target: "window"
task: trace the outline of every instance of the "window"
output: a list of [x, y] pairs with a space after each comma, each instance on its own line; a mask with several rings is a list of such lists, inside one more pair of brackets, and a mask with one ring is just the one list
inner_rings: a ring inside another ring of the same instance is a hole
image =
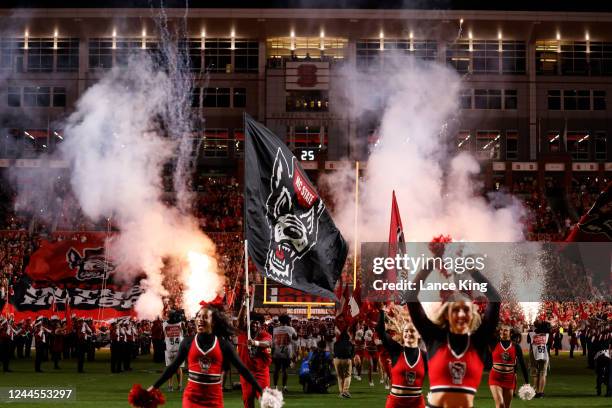
[[518, 131], [514, 130], [507, 130], [506, 133], [506, 160], [518, 160], [518, 146], [519, 136]]
[[230, 107], [230, 88], [205, 88], [203, 98], [203, 107], [216, 108], [221, 108]]
[[235, 72], [258, 72], [259, 58], [259, 44], [257, 41], [247, 40], [235, 40], [235, 54], [234, 58], [235, 66]]
[[571, 155], [573, 160], [588, 160], [589, 158], [590, 134], [585, 131], [567, 131], [567, 150]]
[[24, 106], [29, 107], [50, 107], [50, 87], [24, 87]]
[[294, 129], [294, 136], [292, 142], [294, 149], [308, 148], [321, 149], [327, 146], [327, 136], [324, 128], [316, 126], [296, 126]]
[[205, 39], [205, 66], [207, 71], [219, 73], [231, 73], [231, 41], [228, 39]]
[[547, 98], [548, 102], [548, 109], [551, 110], [561, 110], [561, 91], [559, 90], [548, 90], [548, 94]]
[[563, 110], [590, 110], [590, 90], [563, 90]]
[[7, 98], [7, 103], [9, 107], [20, 107], [21, 105], [21, 88], [17, 87], [8, 87]]
[[594, 42], [590, 42], [589, 47], [589, 62], [591, 73], [591, 75], [612, 75], [612, 43]]
[[201, 95], [201, 88], [199, 87], [193, 87], [191, 91], [191, 107], [195, 108], [199, 108], [201, 105], [200, 99]]
[[65, 107], [66, 105], [66, 89], [63, 87], [53, 87], [53, 106], [56, 107]]
[[100, 69], [108, 69], [113, 67], [113, 60], [112, 39], [109, 38], [105, 39], [98, 38], [98, 39], [89, 39], [89, 70]]
[[23, 72], [24, 61], [24, 41], [20, 39], [0, 38], [0, 69], [12, 72]]
[[463, 151], [470, 151], [472, 142], [471, 141], [471, 136], [470, 131], [464, 130], [459, 132], [457, 135], [457, 146], [458, 150]]
[[595, 134], [595, 159], [605, 161], [607, 158], [607, 135], [605, 131], [597, 131]]
[[205, 157], [228, 157], [229, 147], [229, 134], [227, 129], [206, 129], [204, 132], [204, 137], [202, 141], [202, 152]]
[[555, 131], [550, 131], [547, 133], [548, 147], [548, 151], [551, 152], [560, 152], [561, 150], [561, 136], [560, 131], [554, 130]]
[[233, 91], [233, 107], [236, 108], [242, 108], [246, 107], [246, 88], [234, 88]]
[[473, 62], [473, 73], [478, 74], [499, 74], [499, 46], [498, 41], [473, 41], [473, 50], [472, 54]]
[[459, 104], [461, 109], [472, 109], [472, 89], [464, 89], [460, 91], [459, 100]]
[[189, 64], [189, 68], [191, 72], [200, 72], [202, 67], [202, 45], [203, 40], [199, 38], [197, 39], [193, 39], [183, 39], [179, 40], [178, 47], [179, 49], [187, 59]]
[[380, 40], [362, 40], [356, 42], [356, 63], [357, 67], [366, 70], [376, 69], [380, 69]]
[[557, 41], [536, 41], [536, 72], [539, 74], [556, 75], [557, 73], [559, 58], [559, 47]]
[[234, 155], [237, 157], [243, 157], [244, 155], [244, 130], [242, 129], [234, 129]]
[[311, 91], [288, 91], [286, 99], [286, 112], [297, 112], [320, 111], [328, 111], [328, 91], [316, 90]]
[[510, 90], [506, 89], [508, 90], [504, 90], [504, 109], [509, 110], [513, 110], [517, 109], [518, 105], [517, 91], [515, 90]]
[[500, 140], [501, 136], [499, 131], [493, 130], [491, 131], [477, 131], [476, 140], [477, 150], [477, 154], [478, 158], [483, 159], [500, 159]]
[[586, 42], [570, 42], [561, 44], [561, 51], [560, 55], [561, 59], [561, 73], [564, 75], [585, 75], [588, 73], [587, 68], [587, 63]]
[[606, 98], [606, 91], [597, 90], [593, 90], [593, 110], [605, 110], [607, 109]]
[[501, 109], [502, 105], [502, 90], [494, 90], [474, 89], [474, 109]]
[[54, 48], [53, 50], [54, 43], [53, 38], [34, 38], [28, 40], [28, 49], [27, 66], [28, 72], [53, 72], [53, 58]]
[[447, 63], [454, 67], [459, 73], [468, 73], [470, 65], [470, 58], [469, 43], [464, 41], [463, 41], [447, 45], [446, 57]]
[[76, 38], [57, 39], [57, 61], [56, 72], [77, 72], [79, 67], [79, 39]]
[[437, 42], [432, 40], [413, 40], [413, 51], [411, 51], [411, 54], [420, 59], [428, 61], [432, 61], [436, 60], [437, 56]]
[[115, 53], [115, 63], [118, 65], [127, 65], [129, 58], [129, 56], [142, 50], [142, 38], [117, 38], [115, 41], [116, 46]]
[[524, 74], [526, 71], [526, 49], [525, 42], [517, 41], [504, 41], [502, 44], [502, 74]]

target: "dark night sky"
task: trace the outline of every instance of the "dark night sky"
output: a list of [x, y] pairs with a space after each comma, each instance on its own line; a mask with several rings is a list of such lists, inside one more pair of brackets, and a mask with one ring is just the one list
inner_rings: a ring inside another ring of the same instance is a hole
[[[472, 1], [462, 0], [345, 0], [271, 0], [267, 1], [243, 0], [221, 0], [217, 1], [205, 0], [166, 0], [162, 3], [167, 7], [183, 7], [187, 1], [190, 8], [320, 8], [397, 9], [401, 8], [412, 9], [480, 10], [520, 10], [543, 11], [612, 11], [612, 1], [606, 0], [592, 1], [532, 0], [516, 0], [512, 1], [502, 0], [476, 0]], [[110, 7], [157, 7], [162, 0], [0, 0], [0, 8], [14, 8], [18, 7], [41, 8], [87, 8]]]

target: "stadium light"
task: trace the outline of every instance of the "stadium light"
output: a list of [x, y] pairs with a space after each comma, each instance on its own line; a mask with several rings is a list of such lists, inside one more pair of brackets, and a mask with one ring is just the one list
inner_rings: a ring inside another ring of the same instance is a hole
[[557, 31], [556, 36], [556, 40], [559, 40], [557, 41], [561, 40], [561, 35], [560, 31]]
[[63, 138], [58, 132], [54, 131], [53, 130], [53, 134], [61, 140], [63, 140]]
[[26, 131], [24, 131], [24, 134], [28, 137], [33, 140], [35, 140], [35, 139], [31, 134]]

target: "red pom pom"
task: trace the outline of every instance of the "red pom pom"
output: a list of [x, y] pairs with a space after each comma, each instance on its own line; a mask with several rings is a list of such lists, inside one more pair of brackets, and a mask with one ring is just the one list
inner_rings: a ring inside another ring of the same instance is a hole
[[433, 255], [437, 257], [441, 257], [444, 254], [445, 244], [452, 242], [452, 238], [448, 235], [440, 235], [433, 238], [429, 244], [429, 248]]
[[159, 389], [154, 388], [150, 391], [144, 390], [140, 384], [135, 384], [130, 391], [128, 396], [128, 400], [129, 404], [133, 407], [140, 408], [155, 408], [165, 403], [165, 398]]

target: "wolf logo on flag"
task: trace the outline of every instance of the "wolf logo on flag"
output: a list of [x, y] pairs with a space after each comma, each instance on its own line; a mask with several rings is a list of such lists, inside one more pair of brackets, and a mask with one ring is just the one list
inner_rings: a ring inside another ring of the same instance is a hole
[[266, 201], [266, 215], [270, 231], [270, 242], [266, 260], [266, 269], [275, 280], [290, 286], [292, 282], [292, 274], [295, 261], [303, 257], [316, 244], [319, 226], [319, 219], [325, 208], [317, 193], [295, 163], [296, 157], [292, 157], [290, 169], [286, 158], [279, 147], [274, 162], [272, 176], [270, 180], [270, 193]]
[[71, 247], [66, 256], [68, 264], [71, 269], [77, 269], [76, 278], [79, 280], [104, 279], [108, 278], [109, 274], [116, 268], [112, 263], [106, 260], [104, 253], [104, 248], [100, 247], [98, 248], [85, 248], [83, 251], [83, 256], [81, 256], [77, 250]]

